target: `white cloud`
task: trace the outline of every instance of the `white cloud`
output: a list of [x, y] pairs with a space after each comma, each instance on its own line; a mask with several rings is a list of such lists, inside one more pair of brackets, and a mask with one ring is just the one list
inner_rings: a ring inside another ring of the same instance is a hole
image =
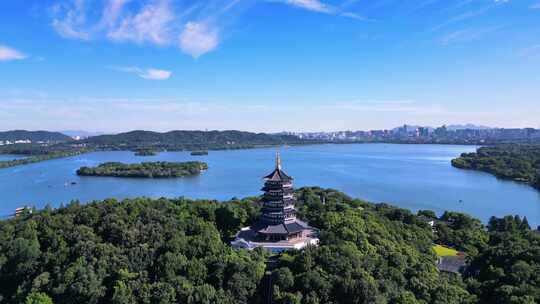
[[185, 26], [180, 36], [180, 47], [182, 51], [196, 58], [213, 50], [217, 47], [219, 42], [218, 31], [217, 29], [205, 23], [193, 22], [188, 22]]
[[112, 29], [108, 32], [107, 37], [113, 40], [120, 41], [132, 41], [138, 43], [149, 42], [161, 45], [165, 45], [170, 43], [171, 33], [171, 23], [175, 20], [175, 16], [170, 4], [169, 0], [159, 0], [145, 6], [135, 15], [126, 17], [121, 20], [118, 27]]
[[324, 13], [332, 13], [333, 9], [329, 6], [323, 3], [318, 0], [286, 0], [285, 2], [288, 4], [301, 8], [312, 11]]
[[112, 69], [117, 71], [135, 74], [141, 78], [151, 80], [165, 80], [169, 79], [172, 75], [172, 72], [167, 70], [158, 69], [152, 68], [144, 69], [137, 67], [112, 67]]
[[26, 55], [16, 50], [9, 47], [0, 45], [0, 61], [1, 61], [21, 60], [26, 58]]

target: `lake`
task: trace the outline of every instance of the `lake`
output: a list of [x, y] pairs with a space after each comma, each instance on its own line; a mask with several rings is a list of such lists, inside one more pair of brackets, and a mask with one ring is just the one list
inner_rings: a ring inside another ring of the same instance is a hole
[[8, 161], [12, 160], [25, 158], [25, 157], [20, 155], [6, 154], [0, 154], [0, 161]]
[[[532, 226], [540, 225], [540, 193], [531, 187], [510, 181], [503, 181], [485, 173], [455, 169], [449, 161], [464, 152], [475, 152], [475, 146], [438, 145], [351, 144], [343, 145], [329, 144], [280, 148], [284, 170], [295, 178], [295, 186], [318, 186], [337, 189], [351, 196], [374, 202], [386, 202], [415, 211], [421, 209], [430, 209], [440, 214], [445, 210], [451, 210], [465, 212], [486, 221], [493, 215], [500, 216], [511, 214], [526, 215]], [[15, 208], [27, 205], [42, 208], [48, 203], [55, 207], [74, 199], [84, 202], [112, 197], [123, 198], [143, 196], [152, 197], [177, 197], [204, 198], [226, 200], [231, 198], [258, 195], [263, 182], [261, 178], [273, 170], [276, 148], [246, 150], [212, 151], [206, 156], [192, 156], [187, 152], [163, 152], [156, 156], [138, 157], [127, 151], [99, 152], [0, 170], [0, 215], [5, 216], [14, 212]], [[208, 163], [210, 169], [199, 176], [173, 179], [139, 179], [100, 177], [78, 177], [75, 173], [80, 166], [94, 166], [107, 161], [131, 162], [158, 161], [177, 161], [200, 160]]]

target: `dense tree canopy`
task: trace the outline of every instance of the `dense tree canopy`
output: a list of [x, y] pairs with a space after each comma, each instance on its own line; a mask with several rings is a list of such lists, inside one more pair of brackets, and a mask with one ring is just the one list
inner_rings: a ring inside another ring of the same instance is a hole
[[488, 224], [489, 236], [488, 246], [477, 256], [471, 262], [465, 273], [465, 277], [471, 292], [477, 295], [480, 300], [479, 303], [506, 303], [519, 304], [540, 303], [540, 234], [536, 231], [531, 230], [526, 218], [522, 219], [518, 217], [507, 216], [501, 219], [492, 218]]
[[454, 212], [446, 212], [436, 221], [435, 228], [436, 242], [465, 252], [469, 255], [474, 256], [476, 255], [486, 247], [488, 239], [488, 235], [480, 220], [473, 218], [466, 214]]
[[459, 158], [452, 160], [452, 165], [459, 168], [467, 169], [471, 169], [483, 171], [493, 174], [501, 178], [514, 180], [528, 183], [540, 189], [540, 145], [527, 145], [510, 144], [490, 147], [482, 147], [478, 149], [476, 153], [464, 153]]
[[167, 178], [189, 176], [198, 174], [203, 170], [208, 169], [208, 165], [204, 162], [193, 161], [189, 162], [145, 162], [138, 164], [127, 164], [116, 162], [110, 162], [101, 164], [96, 167], [82, 167], [76, 171], [78, 175], [87, 176], [99, 176], [122, 177], [151, 178]]
[[[56, 211], [48, 209], [19, 219], [0, 222], [0, 297], [3, 303], [37, 303], [39, 296], [32, 293], [44, 293], [56, 303], [245, 303], [256, 296], [257, 286], [263, 275], [265, 258], [262, 252], [235, 251], [222, 241], [220, 231], [229, 228], [227, 223], [216, 223], [216, 216], [224, 208], [232, 208], [225, 204], [209, 201], [135, 199], [123, 201], [107, 200], [82, 206], [75, 202]], [[238, 228], [248, 217], [249, 207], [242, 208], [249, 203], [238, 201], [230, 204], [245, 211], [238, 220]]]
[[[434, 233], [429, 225], [409, 211], [384, 204], [376, 205], [353, 199], [337, 191], [317, 188], [302, 188], [297, 191], [299, 215], [320, 230], [320, 246], [285, 253], [271, 258], [261, 250], [249, 251], [231, 249], [228, 242], [240, 228], [253, 223], [259, 215], [260, 207], [254, 198], [224, 202], [182, 199], [153, 199], [108, 200], [81, 205], [77, 201], [56, 210], [49, 208], [0, 223], [0, 303], [264, 303], [267, 282], [272, 281], [274, 303], [438, 303], [540, 303], [539, 269], [540, 241], [537, 231], [532, 231], [526, 220], [518, 217], [493, 218], [485, 229], [479, 221], [459, 213], [445, 213], [436, 220], [446, 231]], [[441, 241], [449, 245], [460, 246], [471, 254], [471, 263], [462, 276], [437, 272], [433, 243]], [[272, 268], [266, 268], [266, 260], [273, 260]], [[265, 279], [265, 268], [271, 270], [271, 275]], [[434, 216], [428, 212], [421, 212], [421, 216]]]

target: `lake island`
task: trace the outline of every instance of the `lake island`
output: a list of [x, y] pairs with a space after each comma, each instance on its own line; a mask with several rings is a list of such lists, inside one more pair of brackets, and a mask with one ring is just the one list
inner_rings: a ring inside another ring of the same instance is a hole
[[145, 162], [138, 164], [127, 164], [119, 162], [109, 162], [101, 164], [96, 167], [82, 167], [77, 170], [77, 175], [84, 176], [95, 176], [118, 177], [143, 178], [171, 178], [189, 176], [200, 174], [204, 170], [208, 169], [208, 165], [203, 162], [194, 161], [186, 162], [167, 162], [161, 161], [159, 162]]

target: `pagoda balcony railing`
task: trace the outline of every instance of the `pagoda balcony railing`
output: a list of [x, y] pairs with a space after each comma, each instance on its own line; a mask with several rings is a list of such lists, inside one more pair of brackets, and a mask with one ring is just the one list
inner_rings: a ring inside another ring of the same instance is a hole
[[264, 193], [266, 194], [275, 196], [286, 195], [292, 195], [293, 193], [293, 191], [287, 190], [269, 190]]
[[271, 201], [267, 201], [269, 202], [264, 202], [263, 206], [265, 207], [278, 208], [283, 208], [288, 205], [292, 205], [290, 203], [286, 203], [282, 201], [273, 202]]
[[263, 206], [262, 209], [262, 213], [265, 214], [274, 214], [289, 213], [296, 212], [296, 208], [292, 205], [288, 205], [284, 207], [275, 207]]
[[270, 189], [265, 192], [268, 193], [284, 193], [288, 194], [289, 193], [293, 193], [292, 189], [284, 189], [281, 188], [277, 189]]
[[264, 216], [263, 214], [262, 220], [267, 223], [277, 224], [282, 223], [288, 220], [291, 220], [296, 218], [295, 214], [291, 214], [287, 215], [283, 215], [274, 217], [270, 216]]
[[266, 183], [264, 184], [269, 185], [279, 185], [288, 186], [288, 187], [292, 186], [292, 182], [290, 181], [278, 181], [268, 180], [264, 182]]
[[285, 216], [283, 214], [279, 215], [274, 215], [274, 216], [267, 214], [265, 214], [262, 216], [263, 220], [275, 222], [277, 222], [285, 220]]
[[284, 199], [289, 200], [293, 199], [293, 194], [273, 194], [265, 193], [264, 197], [269, 200], [280, 200]]

